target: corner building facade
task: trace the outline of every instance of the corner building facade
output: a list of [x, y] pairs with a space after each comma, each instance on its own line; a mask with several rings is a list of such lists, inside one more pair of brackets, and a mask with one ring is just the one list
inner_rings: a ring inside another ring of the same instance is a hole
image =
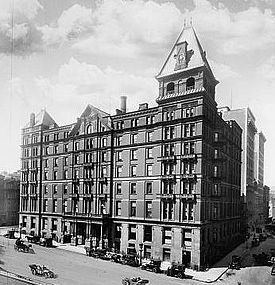
[[[23, 131], [23, 144], [20, 222], [23, 230], [42, 235], [50, 234], [64, 242], [71, 240], [72, 244], [89, 242], [91, 246], [112, 247], [124, 252], [141, 254], [142, 256], [180, 262], [198, 269], [219, 259], [242, 241], [240, 193], [241, 179], [241, 129], [235, 121], [225, 122], [217, 111], [215, 99], [215, 87], [218, 83], [214, 77], [203, 50], [192, 27], [184, 27], [157, 77], [159, 84], [159, 95], [156, 107], [151, 108], [145, 103], [140, 105], [137, 111], [126, 112], [126, 99], [122, 98], [122, 106], [113, 117], [90, 105], [86, 109], [76, 123], [68, 126], [59, 127], [44, 110], [41, 117], [50, 117], [49, 121], [33, 118]], [[36, 144], [32, 141], [26, 144], [27, 138], [32, 139], [37, 129], [38, 138]], [[33, 172], [38, 174], [35, 177], [36, 185], [32, 186]], [[33, 149], [38, 147], [37, 156], [33, 156]], [[32, 207], [34, 198], [34, 190], [37, 207]], [[35, 160], [35, 167], [31, 166]]]

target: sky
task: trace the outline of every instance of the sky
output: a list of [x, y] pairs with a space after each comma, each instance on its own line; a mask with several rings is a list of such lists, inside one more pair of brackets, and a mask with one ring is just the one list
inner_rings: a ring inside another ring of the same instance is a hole
[[275, 185], [275, 175], [273, 175], [273, 162], [275, 155], [274, 109], [275, 105], [275, 1], [269, 0], [174, 0], [133, 0], [129, 1], [115, 0], [0, 0], [0, 129], [2, 134], [0, 144], [0, 170], [14, 171], [20, 168], [20, 147], [21, 129], [28, 121], [31, 112], [37, 113], [45, 107], [59, 125], [74, 123], [88, 104], [92, 104], [111, 114], [119, 107], [120, 96], [125, 94], [128, 98], [127, 107], [129, 111], [137, 109], [139, 103], [149, 102], [149, 106], [156, 106], [158, 87], [155, 76], [159, 71], [183, 26], [184, 18], [187, 22], [191, 20], [216, 77], [221, 83], [217, 86], [216, 99], [219, 106], [228, 106], [234, 108], [250, 107], [255, 116], [258, 130], [263, 132], [267, 140], [265, 147], [265, 184], [271, 186]]

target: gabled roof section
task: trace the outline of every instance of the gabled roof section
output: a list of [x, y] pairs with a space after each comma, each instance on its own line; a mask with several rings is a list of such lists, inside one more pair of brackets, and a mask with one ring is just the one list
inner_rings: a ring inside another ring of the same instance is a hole
[[195, 32], [194, 28], [191, 26], [184, 26], [166, 60], [159, 73], [156, 77], [158, 79], [167, 76], [179, 73], [183, 71], [203, 66], [205, 66], [214, 77], [213, 73], [206, 58], [206, 53], [204, 52]]
[[81, 118], [89, 116], [98, 115], [102, 118], [103, 117], [107, 117], [111, 115], [97, 108], [90, 104], [85, 108], [85, 109], [83, 113], [81, 114]]
[[[58, 127], [57, 123], [55, 121], [49, 114], [45, 109], [43, 109], [36, 115], [35, 116], [35, 121], [34, 126], [41, 126], [41, 125], [49, 127]], [[25, 127], [25, 128], [29, 128], [30, 126], [30, 121]]]

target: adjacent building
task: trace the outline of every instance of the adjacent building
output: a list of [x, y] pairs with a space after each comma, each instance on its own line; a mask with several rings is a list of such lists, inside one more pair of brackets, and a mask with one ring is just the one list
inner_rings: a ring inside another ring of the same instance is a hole
[[4, 175], [0, 175], [0, 226], [3, 226], [18, 225], [19, 219], [19, 208], [20, 192], [19, 187], [20, 189], [20, 180], [13, 177], [5, 177]]
[[268, 187], [264, 185], [264, 146], [266, 139], [263, 133], [257, 131], [256, 124], [256, 120], [251, 110], [248, 108], [237, 109], [231, 110], [227, 107], [219, 108], [219, 110], [222, 114], [224, 120], [234, 120], [239, 124], [243, 131], [242, 134], [242, 158], [241, 191], [243, 196], [244, 206], [243, 212], [246, 219], [245, 225], [248, 231], [252, 232], [259, 228], [263, 228], [268, 218]]
[[116, 111], [116, 115], [111, 115], [89, 104], [76, 122], [66, 126], [59, 126], [45, 110], [36, 116], [31, 113], [30, 122], [22, 131], [22, 169], [20, 223], [22, 230], [32, 234], [51, 235], [58, 240], [75, 244], [88, 244], [101, 247], [113, 247], [123, 252], [138, 253], [143, 256], [181, 262], [199, 269], [214, 262], [242, 241], [244, 234], [241, 227], [241, 148], [242, 128], [233, 120], [224, 121], [218, 111], [215, 99], [215, 88], [218, 83], [214, 76], [193, 27], [184, 27], [157, 77], [159, 84], [159, 94], [156, 107], [149, 108], [147, 103], [140, 104], [136, 111], [127, 112], [126, 97], [122, 96], [121, 108]]

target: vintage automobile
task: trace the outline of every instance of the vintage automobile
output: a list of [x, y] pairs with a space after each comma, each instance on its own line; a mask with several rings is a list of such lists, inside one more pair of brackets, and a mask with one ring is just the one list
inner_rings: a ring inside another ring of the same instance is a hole
[[48, 247], [52, 247], [53, 245], [53, 239], [50, 237], [43, 237], [41, 238], [40, 239], [39, 243], [41, 246]]
[[116, 263], [122, 263], [122, 259], [123, 255], [120, 253], [114, 253], [111, 257], [111, 261], [112, 261]]
[[182, 279], [185, 278], [185, 265], [181, 264], [172, 264], [171, 267], [168, 268], [167, 272], [167, 276], [170, 276], [180, 278]]
[[160, 268], [161, 262], [160, 260], [156, 260], [152, 259], [150, 260], [146, 260], [142, 261], [141, 269], [151, 271], [155, 273], [159, 273], [161, 272]]
[[14, 245], [14, 249], [17, 251], [28, 253], [29, 252], [33, 252], [32, 245], [25, 244], [21, 239], [17, 239]]
[[140, 277], [134, 277], [130, 278], [126, 277], [122, 279], [122, 284], [125, 285], [141, 285], [148, 284], [149, 282], [149, 280], [147, 279], [143, 279]]
[[40, 241], [40, 236], [36, 235], [28, 235], [24, 236], [26, 237], [28, 242], [33, 243], [39, 243]]
[[229, 269], [234, 269], [239, 270], [241, 267], [241, 257], [237, 255], [233, 255], [230, 263], [229, 264]]
[[139, 263], [138, 256], [133, 254], [126, 254], [122, 256], [122, 264], [131, 266], [136, 267], [140, 266], [139, 265]]
[[172, 266], [172, 263], [169, 261], [163, 261], [161, 262], [160, 271], [163, 272], [165, 274], [167, 274], [168, 269]]
[[12, 229], [13, 230], [8, 230], [6, 234], [4, 234], [4, 237], [11, 239], [15, 239], [15, 234], [16, 230]]
[[271, 275], [275, 275], [275, 265], [274, 263], [271, 269]]
[[259, 243], [259, 239], [255, 238], [254, 237], [251, 243], [251, 247], [255, 247], [259, 246], [260, 242]]
[[41, 276], [47, 278], [56, 278], [57, 276], [54, 272], [48, 269], [47, 267], [43, 265], [32, 264], [30, 265], [29, 266], [33, 275]]

